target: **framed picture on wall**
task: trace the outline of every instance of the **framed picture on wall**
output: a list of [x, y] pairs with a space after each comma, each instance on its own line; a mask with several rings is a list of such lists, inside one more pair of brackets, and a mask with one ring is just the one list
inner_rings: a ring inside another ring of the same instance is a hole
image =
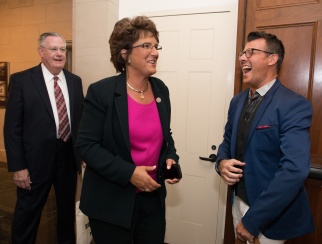
[[8, 93], [8, 89], [9, 71], [9, 62], [1, 62], [0, 60], [0, 107], [5, 107], [7, 102]]

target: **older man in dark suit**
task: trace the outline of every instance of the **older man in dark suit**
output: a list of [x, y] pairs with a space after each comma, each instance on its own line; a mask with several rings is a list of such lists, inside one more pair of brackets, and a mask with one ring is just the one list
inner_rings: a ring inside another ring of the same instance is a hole
[[57, 237], [58, 243], [75, 243], [75, 199], [77, 171], [81, 171], [79, 157], [75, 154], [74, 146], [82, 110], [83, 94], [81, 78], [63, 69], [66, 61], [66, 41], [60, 34], [53, 32], [40, 34], [38, 50], [42, 63], [36, 67], [10, 75], [9, 93], [4, 126], [4, 135], [8, 164], [8, 170], [13, 173], [13, 179], [17, 187], [17, 198], [12, 227], [12, 243], [35, 243], [42, 212], [52, 185], [55, 190], [57, 206]]

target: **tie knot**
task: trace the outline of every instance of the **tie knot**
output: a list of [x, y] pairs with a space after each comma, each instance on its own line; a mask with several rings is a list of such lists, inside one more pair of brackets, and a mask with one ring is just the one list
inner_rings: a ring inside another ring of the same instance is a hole
[[54, 81], [56, 84], [59, 78], [56, 76], [54, 76]]
[[253, 96], [252, 98], [250, 93], [249, 92], [248, 103], [252, 103], [257, 100], [260, 96], [260, 94], [256, 91]]
[[260, 96], [258, 92], [256, 90], [252, 98], [253, 99], [255, 99], [259, 97]]

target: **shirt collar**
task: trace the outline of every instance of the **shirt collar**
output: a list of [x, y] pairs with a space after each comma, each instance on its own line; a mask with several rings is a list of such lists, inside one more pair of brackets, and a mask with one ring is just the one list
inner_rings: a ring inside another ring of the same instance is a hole
[[[274, 79], [265, 85], [257, 89], [255, 92], [257, 92], [262, 96], [264, 96], [274, 84], [276, 80], [276, 78]], [[249, 96], [250, 94], [250, 89], [249, 91]]]
[[[52, 74], [51, 73], [42, 62], [41, 65], [41, 66], [44, 78], [46, 83], [50, 82], [53, 79], [54, 75]], [[64, 78], [64, 74], [62, 70], [57, 76], [62, 83], [65, 79]]]

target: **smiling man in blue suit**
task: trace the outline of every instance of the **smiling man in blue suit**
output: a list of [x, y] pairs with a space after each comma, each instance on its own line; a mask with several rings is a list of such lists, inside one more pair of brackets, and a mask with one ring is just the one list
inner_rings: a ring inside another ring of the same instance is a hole
[[263, 32], [250, 32], [243, 52], [239, 52], [239, 59], [243, 74], [243, 82], [250, 87], [232, 99], [228, 113], [228, 121], [225, 127], [224, 138], [218, 150], [218, 158], [216, 164], [216, 169], [226, 184], [232, 186], [233, 202], [232, 211], [236, 237], [243, 241], [254, 242], [254, 237], [258, 238], [261, 244], [272, 243], [283, 243], [288, 239], [303, 235], [313, 231], [314, 227], [304, 183], [310, 170], [310, 130], [312, 115], [312, 109], [308, 100], [283, 86], [277, 78], [284, 56], [284, 47], [281, 41], [274, 35]]

